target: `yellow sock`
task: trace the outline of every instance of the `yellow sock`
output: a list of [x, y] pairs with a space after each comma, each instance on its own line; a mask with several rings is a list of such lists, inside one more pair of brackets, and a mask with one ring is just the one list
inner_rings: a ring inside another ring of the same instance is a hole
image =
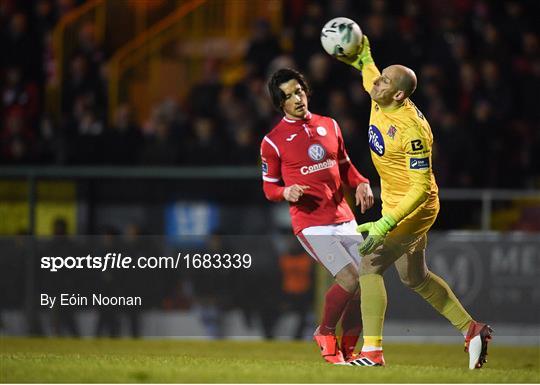
[[462, 332], [466, 332], [472, 318], [463, 307], [449, 286], [443, 279], [431, 272], [428, 272], [426, 279], [419, 285], [412, 289], [420, 295], [440, 313], [450, 321], [452, 325]]
[[364, 344], [362, 350], [382, 347], [383, 326], [387, 302], [387, 297], [383, 277], [379, 274], [369, 274], [360, 276], [361, 304], [361, 309], [363, 326]]

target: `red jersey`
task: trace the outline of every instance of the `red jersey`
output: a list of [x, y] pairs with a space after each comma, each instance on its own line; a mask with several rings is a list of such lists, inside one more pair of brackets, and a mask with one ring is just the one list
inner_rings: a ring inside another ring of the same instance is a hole
[[310, 187], [296, 203], [290, 203], [290, 214], [295, 235], [306, 227], [336, 224], [353, 220], [354, 216], [344, 197], [342, 189], [342, 181], [352, 188], [356, 188], [361, 183], [370, 183], [353, 166], [346, 152], [340, 128], [334, 119], [309, 113], [303, 120], [292, 120], [285, 117], [263, 139], [261, 145], [263, 188], [267, 199], [275, 201], [284, 200], [283, 193], [284, 188], [293, 184], [306, 185]]

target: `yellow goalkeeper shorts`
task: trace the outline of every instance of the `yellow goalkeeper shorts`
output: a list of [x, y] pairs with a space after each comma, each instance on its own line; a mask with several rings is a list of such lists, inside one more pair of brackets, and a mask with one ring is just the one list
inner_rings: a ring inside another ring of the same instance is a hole
[[400, 255], [407, 254], [426, 249], [427, 243], [427, 233], [435, 221], [440, 208], [439, 199], [436, 197], [424, 203], [400, 222], [386, 237], [383, 247], [385, 249], [389, 248], [399, 252]]

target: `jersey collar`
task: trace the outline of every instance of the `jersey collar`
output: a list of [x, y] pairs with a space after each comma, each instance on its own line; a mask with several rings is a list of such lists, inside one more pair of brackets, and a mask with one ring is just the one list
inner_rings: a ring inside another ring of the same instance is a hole
[[281, 119], [287, 123], [292, 124], [302, 124], [307, 122], [311, 120], [312, 116], [311, 112], [309, 110], [306, 115], [303, 119], [292, 119], [288, 118], [285, 116]]
[[407, 105], [409, 99], [406, 99], [402, 104], [395, 106], [383, 107], [379, 105], [380, 108], [383, 112], [388, 113], [392, 113]]

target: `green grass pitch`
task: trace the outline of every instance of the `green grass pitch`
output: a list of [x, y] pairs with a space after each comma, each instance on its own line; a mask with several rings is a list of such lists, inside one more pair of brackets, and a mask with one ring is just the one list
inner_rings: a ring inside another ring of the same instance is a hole
[[16, 383], [24, 382], [63, 383], [79, 382], [86, 383], [104, 382], [117, 383], [129, 382], [174, 383], [356, 383], [410, 383], [540, 383], [540, 347], [509, 347], [492, 344], [487, 365], [483, 369], [471, 371], [466, 368], [468, 358], [461, 345], [407, 344], [385, 344], [386, 368], [340, 367], [323, 363], [315, 343], [305, 342], [212, 341], [101, 339], [91, 340], [59, 339], [1, 338], [1, 352], [0, 381]]

